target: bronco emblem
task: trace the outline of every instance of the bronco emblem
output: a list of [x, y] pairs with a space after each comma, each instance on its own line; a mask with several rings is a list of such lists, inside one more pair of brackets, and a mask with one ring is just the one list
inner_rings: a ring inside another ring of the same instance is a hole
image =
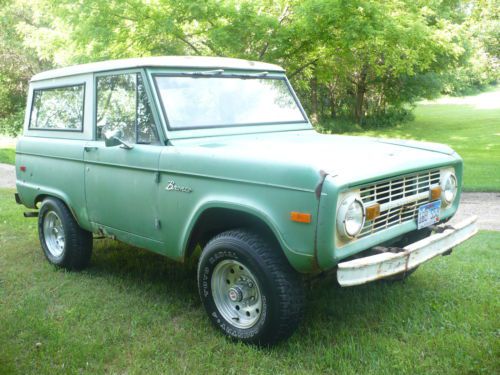
[[165, 190], [170, 191], [178, 191], [187, 193], [191, 193], [192, 191], [193, 190], [189, 187], [178, 186], [174, 181], [168, 181], [168, 183], [166, 187], [165, 186]]

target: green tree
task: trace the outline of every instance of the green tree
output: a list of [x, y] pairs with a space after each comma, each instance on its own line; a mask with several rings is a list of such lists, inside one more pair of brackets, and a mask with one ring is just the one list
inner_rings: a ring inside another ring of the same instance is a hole
[[[498, 6], [495, 0], [214, 0], [197, 1], [150, 0], [31, 0], [3, 0], [6, 5], [1, 11], [3, 30], [8, 30], [0, 39], [16, 58], [28, 59], [23, 61], [10, 60], [13, 66], [31, 67], [22, 75], [9, 68], [0, 68], [0, 82], [9, 82], [0, 93], [0, 115], [15, 112], [13, 103], [23, 102], [28, 76], [50, 65], [65, 65], [110, 59], [156, 55], [212, 55], [269, 61], [283, 65], [313, 121], [325, 124], [342, 121], [355, 122], [363, 126], [379, 126], [405, 120], [415, 100], [434, 97], [443, 92], [462, 92], [464, 88], [481, 87], [498, 79]], [[25, 86], [14, 87], [20, 81]]]
[[40, 28], [27, 1], [12, 1], [0, 0], [0, 7], [0, 122], [0, 133], [5, 133], [13, 135], [17, 134], [21, 128], [24, 116], [24, 109], [29, 79], [36, 73], [52, 66], [50, 61], [39, 57], [35, 48], [29, 46], [21, 30], [24, 26], [29, 25], [33, 27]]

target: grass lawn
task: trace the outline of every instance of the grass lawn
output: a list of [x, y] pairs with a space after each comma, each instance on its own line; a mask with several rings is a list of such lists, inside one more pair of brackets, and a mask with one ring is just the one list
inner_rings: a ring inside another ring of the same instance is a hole
[[108, 240], [96, 241], [91, 267], [82, 273], [65, 272], [48, 264], [41, 251], [36, 232], [36, 219], [22, 218], [23, 207], [14, 204], [11, 190], [0, 190], [0, 374], [131, 373], [193, 373], [200, 374], [265, 373], [416, 374], [500, 373], [500, 346], [498, 341], [500, 308], [498, 291], [500, 286], [500, 264], [498, 260], [500, 233], [484, 232], [457, 249], [452, 256], [437, 259], [419, 269], [407, 282], [392, 284], [380, 282], [360, 287], [342, 289], [324, 279], [308, 292], [308, 305], [305, 320], [296, 334], [288, 341], [272, 349], [260, 349], [228, 341], [211, 326], [197, 295], [195, 262], [180, 265], [159, 256]]
[[367, 132], [366, 135], [408, 139], [415, 139], [448, 144], [463, 157], [465, 166], [464, 181], [464, 189], [470, 191], [500, 191], [500, 87], [495, 90], [466, 98], [443, 98], [434, 102], [419, 104], [415, 111], [415, 121], [393, 128]]
[[15, 165], [15, 149], [13, 148], [0, 148], [0, 163], [9, 164]]

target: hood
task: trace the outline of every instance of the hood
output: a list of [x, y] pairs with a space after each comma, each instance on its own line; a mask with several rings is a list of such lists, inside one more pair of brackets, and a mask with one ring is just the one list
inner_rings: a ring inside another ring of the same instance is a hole
[[454, 154], [455, 152], [452, 148], [444, 144], [411, 140], [394, 139], [374, 138], [370, 138], [376, 141], [382, 143], [394, 145], [408, 147], [416, 149], [436, 152], [448, 155]]
[[[351, 183], [429, 168], [454, 162], [453, 150], [444, 145], [412, 141], [384, 139], [355, 136], [326, 135], [310, 131], [283, 132], [180, 140], [175, 141], [176, 149], [187, 157], [193, 153], [203, 155], [205, 160], [209, 156], [211, 161], [218, 161], [223, 168], [218, 173], [230, 177], [241, 179], [242, 174], [254, 181], [272, 182], [281, 185], [287, 184], [298, 185], [304, 188], [314, 188], [319, 177], [323, 172], [345, 183]], [[303, 177], [301, 181], [293, 179], [294, 169], [307, 169], [314, 178], [310, 181], [304, 181], [304, 174], [294, 173]], [[239, 177], [230, 175], [239, 173]]]

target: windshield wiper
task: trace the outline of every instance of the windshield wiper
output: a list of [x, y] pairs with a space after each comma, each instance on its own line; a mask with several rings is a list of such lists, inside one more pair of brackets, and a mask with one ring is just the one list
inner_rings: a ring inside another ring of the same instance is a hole
[[250, 78], [254, 78], [265, 77], [270, 73], [266, 71], [262, 72], [256, 73], [239, 73], [227, 74], [224, 76], [229, 77], [237, 77], [243, 79]]
[[220, 75], [224, 73], [224, 70], [222, 69], [218, 69], [216, 70], [204, 71], [196, 72], [182, 73], [182, 75], [186, 75], [196, 77], [209, 76]]
[[257, 77], [263, 77], [268, 75], [270, 73], [266, 71], [263, 72], [261, 72], [253, 74], [246, 74], [246, 76]]
[[[186, 72], [180, 74], [186, 76], [195, 77], [218, 76], [222, 75], [224, 73], [224, 69], [219, 69], [215, 70], [206, 71], [190, 72]], [[265, 72], [251, 73], [233, 73], [225, 74], [224, 77], [235, 77], [244, 79], [247, 78], [253, 78], [266, 77], [270, 72], [264, 71]]]

